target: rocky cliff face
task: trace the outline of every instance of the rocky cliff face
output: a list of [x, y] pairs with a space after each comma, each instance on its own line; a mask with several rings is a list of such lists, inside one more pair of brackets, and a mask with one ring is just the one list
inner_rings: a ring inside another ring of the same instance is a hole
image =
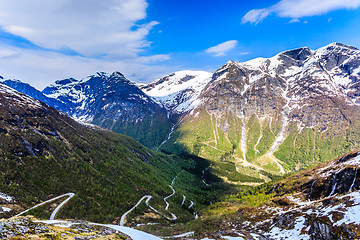
[[[216, 160], [225, 160], [233, 162], [238, 170], [244, 167], [265, 171], [282, 173], [307, 167], [311, 165], [342, 154], [360, 145], [359, 133], [360, 107], [358, 90], [360, 79], [360, 50], [338, 43], [334, 43], [314, 51], [307, 48], [301, 48], [283, 52], [269, 59], [259, 58], [243, 63], [230, 61], [214, 73], [211, 80], [202, 91], [196, 101], [200, 103], [186, 117], [175, 133], [171, 142], [177, 144], [178, 149], [186, 149], [201, 156]], [[257, 177], [266, 181], [265, 177], [257, 174]], [[175, 149], [170, 144], [163, 147]], [[250, 169], [248, 174], [252, 174]], [[223, 173], [228, 178], [228, 174]]]
[[142, 143], [150, 147], [154, 147], [159, 145], [167, 135], [171, 128], [171, 123], [167, 116], [167, 111], [163, 107], [159, 105], [151, 98], [142, 92], [140, 89], [118, 72], [114, 72], [111, 76], [104, 73], [98, 73], [82, 80], [71, 79], [67, 79], [56, 81], [55, 84], [44, 89], [43, 93], [50, 98], [54, 98], [63, 103], [68, 109], [62, 109], [71, 116], [77, 119], [95, 124], [123, 134], [129, 135]]
[[297, 49], [281, 53], [270, 59], [256, 59], [243, 63], [229, 62], [220, 69], [215, 72], [211, 81], [204, 90], [199, 97], [203, 103], [210, 104], [207, 109], [222, 116], [227, 111], [233, 111], [236, 115], [248, 117], [255, 113], [260, 118], [271, 115], [284, 114], [292, 120], [300, 122], [303, 126], [310, 127], [318, 125], [322, 127], [321, 120], [326, 118], [326, 108], [332, 109], [342, 119], [340, 110], [359, 107], [357, 95], [354, 90], [360, 79], [359, 73], [360, 69], [359, 61], [360, 51], [355, 48], [336, 43], [315, 51], [305, 48]]

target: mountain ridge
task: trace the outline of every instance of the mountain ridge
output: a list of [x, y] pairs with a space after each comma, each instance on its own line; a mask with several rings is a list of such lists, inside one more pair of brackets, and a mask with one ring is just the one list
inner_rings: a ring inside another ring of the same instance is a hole
[[[265, 180], [265, 176], [256, 172], [260, 170], [274, 174], [287, 172], [306, 167], [351, 150], [359, 145], [359, 140], [356, 136], [360, 101], [360, 52], [357, 48], [339, 43], [332, 43], [316, 50], [305, 47], [285, 51], [269, 58], [258, 58], [243, 62], [229, 61], [212, 74], [206, 72], [186, 71], [176, 72], [146, 85], [137, 85], [129, 81], [120, 72], [114, 76], [102, 73], [90, 76], [84, 80], [64, 79], [43, 91], [48, 96], [54, 96], [72, 109], [64, 111], [73, 116], [130, 136], [153, 148], [176, 153], [187, 152], [216, 161], [230, 159], [232, 170], [230, 179], [240, 179], [240, 174], [253, 175]], [[117, 79], [121, 79], [124, 87], [133, 91], [122, 93], [112, 98], [111, 91], [119, 91]], [[117, 111], [123, 109], [122, 104], [130, 110], [117, 115]], [[98, 91], [96, 85], [101, 85], [105, 90]], [[149, 115], [149, 119], [138, 121]], [[301, 149], [300, 154], [295, 153]]]

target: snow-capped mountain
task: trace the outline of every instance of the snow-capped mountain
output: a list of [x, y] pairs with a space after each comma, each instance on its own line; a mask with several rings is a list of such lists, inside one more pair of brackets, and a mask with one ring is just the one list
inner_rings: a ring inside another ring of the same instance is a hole
[[[360, 146], [360, 88], [360, 49], [338, 43], [334, 43], [314, 51], [306, 47], [283, 52], [271, 58], [259, 58], [244, 62], [229, 61], [213, 74], [211, 81], [207, 84], [196, 99], [197, 105], [183, 120], [164, 148], [173, 148], [172, 143], [181, 143], [190, 151], [205, 158], [220, 160], [228, 160], [234, 162], [236, 169], [248, 168], [248, 174], [267, 182], [266, 177], [251, 170], [276, 172], [283, 173], [304, 168], [337, 156]], [[230, 181], [241, 178], [223, 172], [226, 179]]]
[[269, 94], [275, 99], [281, 102], [282, 108], [286, 107], [290, 111], [303, 106], [302, 102], [306, 99], [325, 95], [341, 97], [355, 104], [360, 104], [358, 84], [360, 79], [360, 51], [354, 47], [346, 46], [338, 43], [334, 43], [315, 51], [306, 48], [301, 48], [284, 52], [268, 59], [264, 58], [259, 58], [242, 63], [230, 61], [221, 68], [216, 71], [211, 82], [206, 88], [200, 98], [204, 102], [214, 97], [218, 98], [229, 93], [234, 94], [237, 102], [240, 99], [246, 99], [250, 101], [242, 101], [238, 110], [240, 116], [243, 110], [248, 116], [255, 112], [256, 114], [263, 115], [272, 111], [274, 104], [262, 104], [265, 97], [269, 98]]
[[[301, 48], [284, 52], [268, 59], [260, 58], [242, 63], [231, 61], [215, 72], [212, 80], [200, 97], [202, 103], [210, 104], [209, 109], [213, 108], [219, 113], [229, 109], [239, 116], [249, 117], [254, 114], [261, 118], [278, 113], [281, 117], [282, 125], [289, 125], [289, 117], [293, 120], [298, 122], [302, 127], [320, 127], [322, 131], [326, 130], [335, 113], [338, 117], [334, 123], [345, 119], [342, 109], [346, 106], [357, 109], [360, 104], [360, 93], [359, 89], [360, 79], [360, 51], [356, 48], [337, 43], [334, 43], [314, 51], [307, 48]], [[332, 117], [328, 116], [330, 108]]]
[[77, 80], [72, 78], [57, 81], [52, 85], [44, 89], [43, 92], [47, 97], [56, 99], [66, 105], [68, 109], [64, 109], [70, 116], [83, 121], [92, 123], [129, 136], [133, 137], [142, 143], [150, 147], [153, 147], [160, 143], [170, 130], [172, 125], [167, 117], [167, 111], [150, 97], [145, 94], [133, 83], [128, 80], [120, 72], [115, 72], [110, 75], [101, 72], [90, 76], [81, 80]]
[[146, 111], [139, 116], [133, 116], [127, 112], [134, 105], [144, 106], [149, 105], [157, 107], [156, 103], [141, 91], [131, 82], [127, 79], [119, 72], [115, 72], [110, 75], [102, 72], [99, 72], [81, 80], [77, 80], [72, 78], [57, 81], [42, 91], [48, 97], [57, 99], [65, 103], [71, 109], [69, 113], [72, 117], [89, 122], [93, 121], [99, 111], [107, 110], [107, 112], [111, 113], [114, 120], [129, 118], [131, 120], [135, 119], [142, 120], [148, 112]]
[[196, 106], [195, 100], [206, 85], [211, 79], [212, 73], [203, 71], [194, 71], [186, 70], [176, 72], [157, 80], [151, 83], [140, 87], [146, 94], [152, 97], [166, 108], [170, 114], [179, 114], [187, 112]]

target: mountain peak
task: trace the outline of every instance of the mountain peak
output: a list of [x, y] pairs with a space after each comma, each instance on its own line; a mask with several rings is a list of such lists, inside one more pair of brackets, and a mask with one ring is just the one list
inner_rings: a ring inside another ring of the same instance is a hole
[[226, 62], [225, 66], [226, 65], [236, 64], [236, 62], [232, 60], [228, 60], [230, 61]]
[[339, 52], [350, 53], [354, 51], [359, 51], [359, 49], [353, 46], [347, 45], [338, 42], [334, 42], [332, 43], [327, 45], [316, 50], [316, 55], [321, 56], [332, 54], [335, 52]]
[[359, 50], [359, 49], [353, 46], [344, 44], [342, 43], [336, 42], [332, 42], [334, 43], [331, 43], [327, 45], [324, 47], [322, 48], [337, 47], [346, 48], [354, 50]]
[[108, 82], [113, 84], [124, 83], [132, 85], [135, 84], [128, 79], [121, 73], [117, 71], [116, 71], [112, 73], [107, 79]]

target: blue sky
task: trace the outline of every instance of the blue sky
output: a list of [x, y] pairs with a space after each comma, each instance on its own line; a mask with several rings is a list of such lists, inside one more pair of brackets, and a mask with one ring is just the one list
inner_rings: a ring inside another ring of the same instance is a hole
[[149, 82], [172, 72], [183, 69], [214, 71], [229, 60], [244, 61], [259, 57], [270, 57], [282, 51], [305, 46], [316, 49], [332, 42], [339, 42], [360, 47], [360, 0], [324, 0], [320, 1], [308, 0], [243, 1], [235, 0], [222, 1], [188, 0], [101, 0], [54, 0], [50, 1], [40, 0], [0, 0], [0, 74], [6, 78], [16, 78], [29, 83], [40, 89], [56, 80], [69, 77], [82, 78], [99, 71], [111, 72], [120, 71], [133, 81], [140, 82]]

